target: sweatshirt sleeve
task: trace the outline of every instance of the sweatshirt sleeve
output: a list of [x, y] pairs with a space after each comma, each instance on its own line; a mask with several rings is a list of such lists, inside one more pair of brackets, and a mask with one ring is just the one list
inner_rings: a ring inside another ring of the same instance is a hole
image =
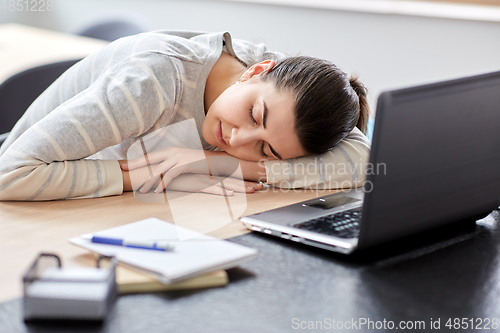
[[[151, 63], [157, 63], [159, 59], [151, 59], [160, 55], [152, 54], [114, 65], [99, 77], [84, 90], [61, 104], [32, 126], [26, 129], [5, 151], [0, 157], [0, 200], [48, 200], [70, 198], [90, 198], [122, 194], [123, 188], [122, 175], [118, 162], [114, 160], [95, 160], [84, 159], [107, 147], [118, 144], [127, 138], [140, 136], [153, 126], [159, 117], [166, 112], [173, 112], [178, 89], [177, 85], [179, 65], [175, 59], [161, 59], [161, 74], [167, 73], [169, 75], [157, 75]], [[50, 95], [50, 91], [64, 91], [65, 87], [57, 89], [57, 85], [48, 89], [46, 98], [56, 98], [57, 94]], [[64, 81], [61, 77], [55, 84], [63, 85]], [[28, 121], [22, 118], [18, 127], [23, 127], [22, 121]], [[78, 72], [85, 72], [86, 68], [80, 68]]]
[[370, 149], [370, 144], [367, 138], [359, 129], [355, 128], [348, 136], [330, 151], [318, 156], [309, 156], [285, 160], [271, 160], [265, 162], [265, 166], [267, 178], [267, 184], [277, 187], [289, 189], [296, 188], [321, 189], [337, 189], [357, 187], [364, 184]]

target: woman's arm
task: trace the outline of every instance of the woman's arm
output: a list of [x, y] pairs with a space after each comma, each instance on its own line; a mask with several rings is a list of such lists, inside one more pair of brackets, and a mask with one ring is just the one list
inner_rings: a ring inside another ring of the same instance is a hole
[[[208, 174], [214, 176], [232, 177], [254, 182], [263, 182], [280, 188], [315, 188], [336, 189], [363, 186], [370, 149], [369, 141], [356, 127], [346, 138], [330, 151], [318, 156], [311, 156], [285, 160], [275, 160], [255, 162], [238, 159], [224, 152], [202, 151], [180, 148], [170, 147], [148, 154], [148, 158], [140, 158], [129, 161], [122, 166], [122, 170], [136, 170], [147, 166], [148, 162], [155, 165], [152, 169], [152, 177], [148, 177], [145, 181], [141, 179], [138, 183], [145, 182], [143, 192], [154, 190], [160, 191], [179, 175], [186, 173]], [[160, 174], [163, 178], [163, 184], [159, 186]]]
[[359, 129], [355, 128], [348, 136], [329, 152], [318, 156], [304, 157], [287, 160], [273, 160], [264, 162], [267, 177], [266, 182], [276, 187], [287, 188], [310, 188], [333, 189], [348, 188], [362, 186], [365, 180], [366, 172], [370, 149], [370, 144], [368, 140]]
[[[260, 183], [250, 182], [230, 177], [220, 177], [203, 174], [194, 174], [189, 173], [183, 174], [176, 177], [168, 184], [167, 189], [172, 190], [188, 192], [203, 192], [218, 195], [231, 196], [234, 192], [251, 193], [262, 189], [263, 185]], [[126, 170], [122, 170], [123, 186], [123, 191], [132, 191], [139, 190], [150, 176], [153, 165], [147, 165], [130, 171]], [[121, 160], [119, 165], [126, 165], [127, 161]]]
[[260, 181], [266, 181], [264, 164], [244, 160], [240, 160], [224, 152], [200, 150], [172, 147], [168, 147], [163, 149], [149, 153], [145, 156], [132, 160], [119, 162], [124, 173], [124, 191], [129, 190], [139, 190], [144, 193], [153, 190], [157, 192], [161, 191], [178, 177], [184, 174], [202, 174], [217, 177], [229, 177], [233, 179], [242, 179], [246, 181], [246, 186], [251, 188], [247, 193], [251, 192], [255, 189], [262, 189], [261, 185], [254, 183]]
[[[121, 194], [123, 190], [123, 179], [118, 160], [91, 160], [86, 158], [107, 147], [115, 145], [130, 137], [137, 137], [148, 130], [164, 112], [173, 112], [175, 100], [175, 89], [162, 89], [162, 87], [173, 87], [177, 84], [175, 74], [178, 60], [163, 61], [162, 65], [173, 74], [163, 76], [159, 79], [143, 68], [149, 67], [150, 58], [145, 58], [143, 66], [136, 66], [137, 62], [117, 64], [80, 93], [60, 105], [20, 135], [0, 157], [0, 200], [48, 200], [68, 198], [89, 198]], [[78, 81], [78, 77], [66, 77], [65, 81], [60, 78], [45, 98], [58, 99], [68, 91], [73, 91], [73, 82]], [[44, 105], [36, 101], [30, 108], [32, 112], [43, 112]], [[84, 73], [92, 69], [80, 68], [79, 72]]]

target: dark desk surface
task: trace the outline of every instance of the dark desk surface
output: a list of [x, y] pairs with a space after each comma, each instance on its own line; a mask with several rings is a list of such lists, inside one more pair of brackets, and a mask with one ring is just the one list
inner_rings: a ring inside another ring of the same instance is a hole
[[[24, 323], [22, 319], [22, 303], [20, 299], [0, 304], [0, 332], [197, 332], [290, 332], [322, 323], [324, 330], [331, 330], [332, 320], [357, 324], [359, 330], [336, 330], [337, 332], [356, 331], [369, 332], [386, 330], [369, 329], [367, 325], [360, 326], [363, 317], [378, 325], [392, 321], [396, 327], [402, 321], [423, 321], [426, 331], [430, 331], [430, 323], [440, 318], [441, 331], [469, 331], [494, 332], [500, 329], [484, 329], [500, 319], [500, 213], [496, 210], [474, 228], [444, 236], [413, 248], [397, 244], [353, 258], [259, 234], [250, 234], [234, 238], [231, 241], [259, 249], [257, 260], [228, 271], [231, 283], [225, 287], [205, 290], [121, 296], [108, 319], [101, 325], [84, 325]], [[467, 323], [481, 326], [484, 330], [448, 329], [445, 325], [449, 318], [468, 318]]]

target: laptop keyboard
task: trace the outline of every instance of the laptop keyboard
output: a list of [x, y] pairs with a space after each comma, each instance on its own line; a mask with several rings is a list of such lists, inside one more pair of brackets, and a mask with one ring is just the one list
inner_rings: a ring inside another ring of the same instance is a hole
[[294, 225], [294, 227], [324, 234], [331, 235], [343, 238], [356, 238], [359, 234], [359, 222], [361, 218], [361, 207], [355, 209], [344, 211], [314, 219], [298, 224]]

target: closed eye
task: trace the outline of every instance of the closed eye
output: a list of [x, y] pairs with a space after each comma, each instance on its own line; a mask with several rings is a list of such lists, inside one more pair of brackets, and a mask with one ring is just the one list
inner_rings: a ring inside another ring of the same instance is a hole
[[253, 115], [253, 105], [252, 108], [248, 111], [250, 111], [249, 116], [250, 114], [250, 119], [253, 124], [257, 124], [257, 122]]
[[[266, 142], [262, 141], [260, 149], [260, 153], [262, 157], [266, 158], [269, 157], [264, 151], [264, 147], [265, 143]], [[253, 124], [257, 124], [257, 122], [253, 115], [253, 104], [251, 109], [250, 107], [249, 113], [250, 119]]]
[[265, 145], [264, 141], [262, 141], [261, 148], [260, 147], [260, 152], [261, 156], [267, 158], [268, 156], [264, 151], [264, 143]]

